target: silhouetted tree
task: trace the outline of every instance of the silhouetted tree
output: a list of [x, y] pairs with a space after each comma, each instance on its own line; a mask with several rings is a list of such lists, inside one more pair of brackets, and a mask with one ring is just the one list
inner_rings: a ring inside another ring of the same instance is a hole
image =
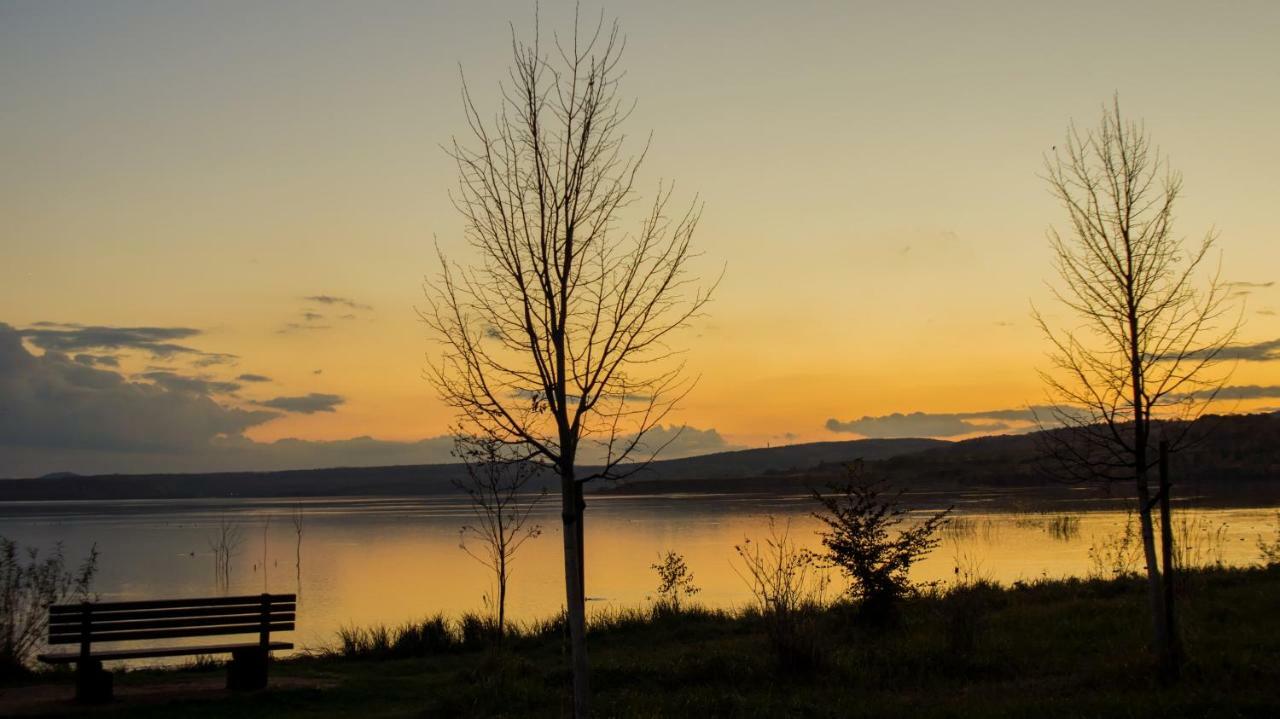
[[897, 601], [912, 591], [909, 573], [911, 565], [937, 547], [941, 540], [939, 533], [951, 508], [933, 513], [920, 522], [907, 525], [907, 509], [902, 502], [902, 491], [887, 495], [885, 480], [868, 480], [861, 472], [861, 463], [849, 465], [847, 481], [841, 484], [830, 484], [826, 493], [814, 490], [813, 495], [826, 511], [812, 514], [827, 527], [819, 532], [825, 552], [810, 555], [822, 567], [839, 569], [849, 581], [847, 594], [862, 602], [862, 610], [867, 615], [882, 620], [891, 615]]
[[1200, 290], [1195, 276], [1217, 240], [1212, 231], [1188, 248], [1173, 232], [1173, 208], [1181, 189], [1181, 177], [1151, 143], [1143, 125], [1123, 119], [1117, 98], [1104, 112], [1099, 127], [1082, 132], [1071, 126], [1064, 143], [1046, 163], [1046, 180], [1069, 217], [1069, 232], [1050, 228], [1049, 239], [1061, 285], [1053, 288], [1058, 301], [1080, 324], [1057, 330], [1037, 310], [1035, 320], [1053, 345], [1052, 370], [1041, 373], [1055, 403], [1052, 416], [1041, 421], [1066, 428], [1041, 434], [1054, 469], [1071, 480], [1134, 481], [1156, 646], [1166, 669], [1176, 665], [1177, 641], [1172, 623], [1167, 621], [1151, 511], [1160, 498], [1152, 492], [1149, 477], [1158, 460], [1153, 449], [1163, 439], [1174, 450], [1188, 439], [1187, 431], [1220, 389], [1224, 376], [1213, 371], [1222, 351], [1234, 336], [1240, 321], [1230, 315], [1225, 284], [1213, 272]]
[[[464, 461], [467, 477], [454, 483], [468, 496], [476, 521], [461, 528], [460, 547], [479, 562], [494, 572], [497, 588], [496, 608], [498, 638], [502, 638], [505, 631], [505, 605], [512, 561], [516, 553], [525, 542], [540, 535], [541, 526], [530, 522], [530, 515], [546, 493], [545, 489], [538, 492], [526, 492], [527, 485], [537, 472], [537, 466], [521, 458], [511, 459], [512, 449], [498, 440], [488, 437], [457, 437], [455, 441], [455, 454]], [[468, 537], [480, 544], [478, 549], [468, 546]]]
[[214, 533], [209, 539], [209, 545], [214, 554], [215, 562], [215, 582], [219, 590], [224, 593], [229, 591], [231, 579], [231, 561], [236, 556], [243, 539], [242, 532], [238, 525], [225, 517], [221, 517]]
[[297, 503], [294, 507], [291, 513], [291, 519], [296, 536], [295, 549], [296, 593], [299, 600], [301, 599], [301, 552], [305, 527], [305, 516], [304, 509], [301, 503]]
[[[511, 85], [502, 87], [502, 107], [490, 123], [483, 119], [464, 80], [462, 101], [472, 136], [468, 143], [454, 141], [451, 151], [459, 172], [459, 188], [453, 199], [465, 222], [467, 240], [475, 256], [470, 265], [452, 263], [440, 252], [441, 273], [427, 284], [428, 308], [420, 314], [444, 348], [428, 372], [443, 399], [459, 412], [463, 431], [527, 449], [527, 459], [548, 465], [560, 476], [568, 624], [570, 629], [575, 715], [585, 717], [589, 710], [583, 571], [583, 483], [598, 478], [618, 477], [623, 460], [661, 449], [642, 445], [644, 434], [661, 421], [691, 386], [669, 341], [708, 301], [709, 291], [694, 290], [688, 272], [692, 238], [699, 215], [696, 206], [669, 218], [670, 187], [659, 186], [657, 197], [631, 233], [622, 232], [623, 210], [637, 198], [633, 187], [644, 154], [626, 155], [622, 125], [630, 113], [617, 94], [622, 44], [617, 23], [580, 35], [577, 20], [570, 36], [545, 48], [536, 29], [531, 45], [512, 37]], [[578, 468], [584, 445], [597, 444], [602, 465], [586, 474]]]

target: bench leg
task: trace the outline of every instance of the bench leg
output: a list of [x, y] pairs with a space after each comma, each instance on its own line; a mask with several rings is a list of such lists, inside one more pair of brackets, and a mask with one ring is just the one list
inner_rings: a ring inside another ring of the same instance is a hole
[[265, 650], [258, 648], [236, 650], [232, 654], [232, 660], [228, 665], [227, 686], [228, 690], [242, 691], [264, 689], [267, 685], [267, 668], [268, 654]]
[[103, 669], [101, 661], [95, 660], [77, 662], [76, 677], [76, 700], [81, 703], [101, 703], [110, 701], [113, 697], [113, 678], [111, 673]]

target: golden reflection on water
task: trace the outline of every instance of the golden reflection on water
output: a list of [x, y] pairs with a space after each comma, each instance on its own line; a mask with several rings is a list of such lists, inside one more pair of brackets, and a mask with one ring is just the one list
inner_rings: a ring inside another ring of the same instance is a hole
[[[103, 554], [98, 589], [104, 599], [216, 594], [207, 537], [220, 518], [227, 516], [244, 528], [243, 541], [233, 563], [231, 593], [298, 591], [301, 600], [295, 643], [309, 648], [332, 643], [339, 626], [402, 622], [440, 612], [452, 617], [485, 609], [485, 595], [493, 592], [489, 572], [458, 547], [458, 527], [467, 520], [462, 504], [441, 500], [311, 500], [306, 506], [300, 573], [296, 564], [296, 535], [287, 518], [292, 505], [280, 502], [169, 505], [156, 502], [103, 513], [100, 507], [70, 512], [63, 507], [13, 513], [0, 505], [0, 532], [23, 542], [45, 546], [64, 540], [71, 558], [96, 540]], [[733, 568], [734, 546], [745, 538], [764, 539], [769, 515], [776, 515], [799, 546], [819, 550], [818, 528], [807, 499], [602, 498], [590, 502], [587, 515], [587, 589], [590, 610], [645, 605], [657, 582], [651, 566], [666, 549], [683, 554], [700, 590], [697, 601], [715, 607], [739, 607], [750, 599], [744, 583]], [[1124, 531], [1125, 512], [1096, 511], [1046, 514], [965, 512], [943, 535], [943, 543], [913, 570], [915, 580], [953, 582], [958, 571], [1008, 584], [1018, 580], [1088, 575], [1093, 570], [1089, 550]], [[549, 501], [538, 516], [544, 534], [526, 544], [516, 559], [508, 597], [508, 616], [523, 622], [558, 613], [563, 603], [563, 549], [555, 503]], [[1196, 560], [1246, 566], [1258, 562], [1257, 537], [1276, 532], [1275, 509], [1211, 509], [1183, 511], [1201, 533], [1192, 543]], [[263, 563], [264, 522], [273, 517], [266, 535], [266, 559]]]

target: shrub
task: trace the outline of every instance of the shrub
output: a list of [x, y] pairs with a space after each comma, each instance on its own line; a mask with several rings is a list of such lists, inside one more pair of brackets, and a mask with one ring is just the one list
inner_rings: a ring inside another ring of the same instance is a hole
[[32, 656], [41, 644], [48, 624], [47, 606], [71, 601], [90, 601], [92, 581], [97, 571], [98, 552], [95, 544], [81, 565], [75, 570], [67, 569], [62, 543], [56, 544], [50, 555], [42, 559], [36, 548], [20, 548], [16, 542], [0, 536], [0, 676], [25, 673]]
[[772, 515], [768, 518], [769, 536], [762, 541], [754, 542], [749, 538], [734, 547], [741, 565], [733, 567], [747, 585], [762, 619], [770, 646], [781, 670], [788, 673], [803, 674], [812, 673], [825, 664], [826, 652], [815, 616], [825, 603], [826, 577], [819, 572], [805, 551], [796, 546], [790, 536], [788, 523], [780, 529]]
[[831, 484], [827, 494], [814, 490], [814, 497], [826, 511], [812, 514], [827, 526], [827, 530], [820, 533], [825, 553], [810, 555], [819, 566], [837, 568], [850, 580], [847, 592], [851, 598], [858, 600], [867, 616], [888, 617], [898, 600], [915, 590], [908, 576], [911, 565], [937, 547], [940, 542], [939, 533], [951, 511], [950, 507], [932, 514], [914, 525], [906, 526], [908, 511], [901, 502], [902, 490], [890, 495], [885, 494], [886, 483], [882, 480], [867, 480], [862, 477], [860, 464], [849, 465], [849, 481], [843, 484]]
[[682, 599], [690, 599], [701, 590], [693, 583], [693, 575], [688, 570], [684, 557], [677, 552], [668, 551], [660, 557], [660, 562], [650, 566], [658, 573], [659, 581], [655, 610], [677, 613], [681, 610]]
[[1133, 512], [1131, 510], [1126, 513], [1125, 525], [1119, 534], [1107, 536], [1100, 539], [1095, 538], [1091, 543], [1088, 554], [1091, 563], [1089, 577], [1100, 579], [1117, 579], [1134, 575], [1141, 558], [1141, 548]]

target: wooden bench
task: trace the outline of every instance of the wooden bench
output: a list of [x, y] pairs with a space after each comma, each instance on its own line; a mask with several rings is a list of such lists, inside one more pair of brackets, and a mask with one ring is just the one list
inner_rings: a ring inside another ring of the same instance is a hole
[[[49, 607], [49, 645], [79, 644], [77, 652], [53, 652], [38, 655], [39, 660], [51, 664], [77, 664], [77, 700], [87, 702], [108, 701], [112, 695], [112, 675], [102, 668], [102, 661], [182, 656], [231, 654], [226, 687], [235, 690], [259, 689], [266, 686], [268, 657], [271, 651], [292, 649], [294, 644], [270, 640], [270, 633], [294, 630], [296, 594], [263, 594], [246, 596], [53, 605]], [[257, 634], [257, 641], [186, 646], [156, 646], [156, 640]], [[120, 647], [119, 643], [152, 642], [149, 646]], [[112, 643], [111, 648], [93, 649], [93, 643]]]

